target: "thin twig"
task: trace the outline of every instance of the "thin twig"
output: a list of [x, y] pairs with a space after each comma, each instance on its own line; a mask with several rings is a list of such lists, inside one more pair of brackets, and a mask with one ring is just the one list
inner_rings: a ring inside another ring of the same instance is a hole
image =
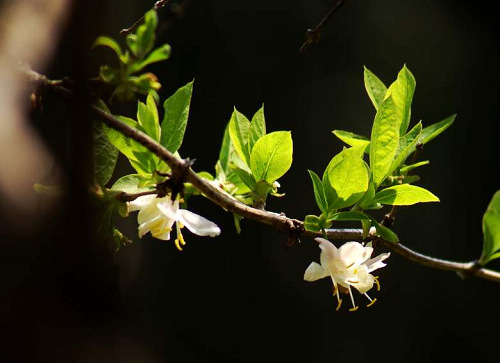
[[123, 192], [117, 195], [117, 199], [124, 202], [128, 202], [133, 201], [138, 198], [143, 196], [150, 195], [158, 194], [158, 190], [152, 190], [150, 191], [146, 191], [132, 194], [130, 193]]
[[[303, 221], [286, 217], [284, 214], [279, 214], [250, 207], [240, 202], [220, 188], [197, 175], [185, 161], [176, 157], [155, 140], [138, 130], [129, 126], [103, 111], [95, 106], [89, 106], [92, 115], [108, 126], [140, 143], [169, 165], [174, 173], [187, 170], [185, 176], [187, 180], [206, 197], [217, 205], [228, 211], [253, 220], [272, 226], [279, 231], [288, 233], [290, 237], [297, 236], [321, 237], [321, 233], [306, 231], [304, 227]], [[433, 268], [458, 272], [461, 276], [474, 276], [500, 283], [500, 272], [493, 271], [479, 266], [476, 261], [462, 263], [435, 258], [415, 252], [400, 243], [396, 244], [377, 238], [380, 243], [390, 250], [399, 254], [405, 258], [420, 264]], [[79, 102], [71, 91], [59, 85], [53, 83], [45, 77], [33, 71], [25, 72], [31, 80], [38, 83], [57, 96], [70, 102]], [[329, 229], [325, 232], [330, 239], [344, 240], [346, 239], [359, 240], [363, 239], [363, 231], [359, 229]], [[369, 236], [373, 239], [377, 237]]]
[[324, 27], [332, 17], [344, 4], [348, 0], [338, 0], [332, 8], [322, 20], [318, 23], [314, 29], [308, 29], [306, 32], [306, 40], [301, 47], [299, 51], [300, 53], [304, 53], [308, 48], [311, 44], [319, 42], [321, 38], [321, 33]]
[[[120, 35], [125, 36], [131, 33], [132, 32], [143, 22], [145, 15], [142, 16], [142, 17], [137, 20], [133, 25], [128, 28], [123, 29], [120, 31]], [[160, 0], [155, 3], [151, 10], [155, 10], [155, 11], [168, 5], [168, 3], [172, 0]]]

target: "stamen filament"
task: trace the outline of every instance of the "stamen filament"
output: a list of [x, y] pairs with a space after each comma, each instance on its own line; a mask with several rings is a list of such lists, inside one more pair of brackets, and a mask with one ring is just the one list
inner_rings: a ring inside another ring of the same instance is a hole
[[351, 288], [352, 287], [348, 286], [348, 289], [351, 300], [353, 306], [354, 307], [348, 310], [351, 311], [356, 311], [358, 308], [358, 306], [356, 306], [352, 292]]

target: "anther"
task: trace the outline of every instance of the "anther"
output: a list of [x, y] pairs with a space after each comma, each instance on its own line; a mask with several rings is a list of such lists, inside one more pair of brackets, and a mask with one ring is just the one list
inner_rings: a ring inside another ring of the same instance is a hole
[[338, 302], [338, 306], [337, 304], [336, 311], [338, 311], [341, 307], [342, 303], [342, 299], [339, 299]]
[[368, 305], [367, 303], [367, 307], [371, 307], [377, 300], [375, 297]]
[[179, 251], [182, 251], [182, 247], [180, 246], [179, 239], [175, 239], [175, 243], [176, 247]]
[[348, 310], [351, 312], [357, 311], [359, 308], [359, 306], [356, 306], [350, 309]]
[[377, 291], [380, 291], [380, 284], [378, 280], [378, 278], [380, 277], [376, 276], [374, 277], [374, 281], [377, 287]]

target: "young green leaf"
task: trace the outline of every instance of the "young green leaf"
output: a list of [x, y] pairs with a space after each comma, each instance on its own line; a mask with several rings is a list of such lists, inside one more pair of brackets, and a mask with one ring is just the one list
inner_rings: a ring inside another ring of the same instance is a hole
[[364, 68], [364, 80], [365, 88], [371, 101], [377, 111], [379, 106], [382, 102], [384, 98], [387, 91], [386, 87], [383, 83], [378, 77], [365, 67]]
[[353, 221], [370, 220], [370, 217], [363, 213], [355, 211], [347, 211], [343, 212], [339, 212], [332, 215], [328, 220], [331, 221]]
[[416, 186], [408, 184], [401, 184], [384, 189], [376, 194], [372, 202], [377, 203], [391, 205], [411, 205], [424, 202], [439, 202], [439, 198], [426, 189]]
[[318, 207], [321, 211], [322, 213], [326, 213], [327, 209], [328, 211], [328, 206], [325, 195], [322, 181], [321, 180], [317, 174], [310, 170], [308, 170], [311, 179], [313, 184], [315, 199]]
[[219, 154], [219, 160], [220, 166], [223, 172], [227, 174], [229, 171], [229, 162], [232, 148], [231, 141], [229, 134], [228, 125], [225, 129], [220, 151]]
[[321, 226], [321, 220], [318, 216], [312, 215], [308, 215], [305, 217], [304, 224], [305, 231], [318, 232], [322, 229]]
[[119, 59], [123, 62], [123, 56], [124, 56], [121, 48], [117, 41], [112, 38], [108, 36], [99, 36], [95, 41], [92, 46], [92, 48], [94, 48], [100, 46], [104, 46], [109, 48], [113, 50]]
[[253, 147], [259, 138], [263, 137], [266, 133], [266, 127], [264, 113], [264, 106], [262, 106], [254, 115], [250, 124], [250, 128], [248, 134], [248, 141], [247, 145], [250, 156], [252, 151]]
[[94, 122], [93, 134], [94, 140], [94, 154], [95, 176], [97, 184], [103, 186], [109, 181], [113, 174], [116, 164], [119, 152], [117, 148], [112, 145], [107, 137], [103, 128], [103, 124], [99, 122]]
[[250, 159], [250, 167], [253, 175], [257, 181], [264, 180], [271, 184], [286, 173], [291, 166], [292, 162], [293, 146], [291, 132], [287, 131], [279, 131], [270, 133], [260, 138], [254, 145]]
[[410, 122], [411, 112], [411, 105], [416, 85], [415, 79], [413, 75], [405, 65], [399, 73], [397, 79], [389, 88], [387, 92], [386, 97], [392, 96], [396, 109], [397, 118], [400, 125], [400, 136], [406, 134]]
[[401, 174], [405, 174], [412, 170], [421, 166], [427, 165], [429, 164], [429, 160], [424, 160], [426, 161], [417, 162], [417, 163], [406, 166], [400, 169]]
[[250, 121], [241, 113], [234, 108], [233, 113], [229, 122], [229, 134], [234, 148], [242, 160], [248, 165], [250, 165], [250, 153], [247, 145], [249, 137], [250, 129]]
[[367, 138], [363, 136], [355, 134], [351, 132], [339, 130], [335, 130], [331, 132], [345, 143], [350, 146], [356, 147], [360, 146], [364, 147], [364, 152], [369, 152], [369, 150], [370, 140]]
[[419, 136], [422, 131], [422, 125], [420, 121], [416, 126], [411, 129], [405, 136], [400, 139], [398, 150], [391, 166], [388, 172], [387, 176], [391, 175], [394, 170], [403, 165], [406, 159], [416, 150], [416, 146]]
[[154, 45], [155, 39], [155, 31], [157, 27], [158, 22], [158, 18], [155, 10], [151, 10], [145, 14], [144, 19], [144, 23], [139, 26], [134, 35], [134, 33], [127, 35], [126, 40], [128, 47], [137, 58], [141, 59], [150, 52]]
[[161, 126], [161, 134], [160, 143], [170, 151], [173, 153], [178, 150], [182, 143], [187, 124], [194, 81], [191, 81], [177, 90], [177, 91], [164, 102], [165, 114]]
[[376, 231], [376, 236], [380, 237], [390, 242], [394, 243], [398, 243], [399, 241], [397, 234], [390, 229], [384, 226], [379, 223], [372, 217], [370, 217], [371, 219], [372, 225], [375, 227]]
[[171, 53], [171, 47], [167, 44], [162, 45], [164, 46], [159, 47], [154, 50], [146, 57], [141, 61], [137, 61], [131, 64], [128, 70], [128, 74], [136, 73], [144, 68], [149, 65], [158, 62], [168, 59]]
[[398, 117], [396, 106], [391, 96], [382, 102], [377, 112], [372, 129], [370, 148], [370, 167], [372, 171], [373, 178], [376, 188], [380, 185], [386, 177], [390, 170], [399, 145], [399, 133], [400, 123]]
[[137, 117], [138, 123], [144, 130], [148, 135], [156, 141], [160, 141], [160, 128], [158, 112], [154, 98], [152, 94], [149, 94], [147, 98], [147, 105], [139, 101], [138, 104]]
[[492, 260], [500, 257], [500, 191], [497, 191], [490, 202], [486, 211], [483, 217], [482, 225], [483, 231], [483, 248], [481, 257], [479, 261], [480, 265], [484, 265]]
[[419, 138], [418, 143], [425, 144], [433, 139], [443, 132], [449, 127], [450, 127], [456, 118], [456, 113], [443, 120], [430, 126], [424, 128]]
[[373, 199], [375, 195], [375, 186], [372, 180], [370, 178], [368, 188], [364, 195], [362, 197], [358, 202], [359, 207], [363, 209], [371, 209], [371, 208], [374, 204]]
[[[131, 194], [139, 193], [141, 192], [153, 190], [153, 185], [154, 181], [152, 180], [151, 176], [146, 176], [138, 174], [131, 174], [123, 177], [119, 179], [115, 182], [111, 188], [113, 190], [125, 192]], [[149, 185], [150, 186], [141, 186], [144, 185]]]
[[329, 212], [330, 211], [350, 206], [354, 204], [362, 198], [363, 194], [368, 190], [369, 172], [366, 164], [360, 156], [362, 153], [362, 148], [350, 148], [343, 151], [338, 155], [332, 159], [323, 176], [323, 185], [325, 189], [325, 193], [328, 203]]
[[245, 170], [236, 167], [235, 171], [238, 176], [243, 183], [251, 190], [253, 190], [256, 184], [256, 181], [252, 174], [249, 173]]

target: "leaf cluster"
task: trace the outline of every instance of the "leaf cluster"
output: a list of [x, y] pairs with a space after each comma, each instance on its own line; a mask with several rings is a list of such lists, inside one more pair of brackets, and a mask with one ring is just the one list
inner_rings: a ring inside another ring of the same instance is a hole
[[396, 234], [376, 221], [373, 217], [365, 213], [366, 210], [380, 209], [383, 205], [404, 206], [424, 202], [436, 202], [440, 200], [428, 190], [411, 184], [419, 180], [418, 176], [408, 174], [413, 170], [428, 163], [428, 161], [419, 162], [409, 161], [410, 156], [449, 127], [454, 122], [455, 114], [442, 121], [424, 128], [421, 121], [408, 131], [411, 117], [411, 106], [416, 84], [415, 78], [405, 65], [393, 83], [388, 87], [366, 67], [364, 73], [365, 88], [376, 111], [370, 138], [341, 130], [334, 130], [333, 134], [349, 146], [332, 158], [321, 178], [309, 169], [316, 202], [321, 212], [320, 216], [310, 215], [305, 218], [305, 229], [313, 231], [322, 231], [331, 226], [334, 221], [356, 220], [361, 222], [366, 235], [371, 227], [375, 227], [377, 235], [392, 242], [398, 242]]
[[165, 44], [153, 50], [156, 37], [155, 33], [158, 23], [158, 18], [155, 10], [152, 10], [144, 15], [144, 23], [137, 27], [134, 32], [126, 36], [126, 47], [125, 51], [116, 40], [107, 36], [101, 36], [97, 38], [92, 47], [104, 46], [111, 49], [115, 54], [119, 62], [118, 67], [113, 67], [109, 65], [101, 65], [99, 73], [99, 79], [105, 83], [115, 87], [110, 99], [111, 102], [115, 97], [120, 101], [134, 100], [136, 93], [144, 95], [152, 94], [157, 103], [160, 100], [157, 91], [162, 87], [156, 76], [150, 72], [140, 73], [148, 65], [168, 59], [172, 50], [169, 45]]

